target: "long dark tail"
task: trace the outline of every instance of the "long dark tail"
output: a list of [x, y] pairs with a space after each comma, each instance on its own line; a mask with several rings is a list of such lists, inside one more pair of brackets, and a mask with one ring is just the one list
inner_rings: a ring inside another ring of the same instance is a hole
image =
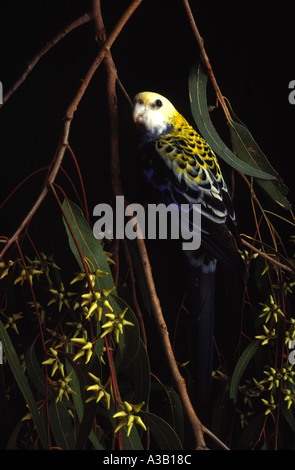
[[189, 263], [188, 274], [188, 304], [191, 314], [192, 363], [192, 371], [194, 386], [194, 394], [198, 404], [204, 404], [208, 399], [210, 394], [212, 377], [213, 344], [214, 332], [214, 314], [215, 280], [215, 271], [216, 261], [211, 259], [208, 264], [196, 263], [196, 259]]

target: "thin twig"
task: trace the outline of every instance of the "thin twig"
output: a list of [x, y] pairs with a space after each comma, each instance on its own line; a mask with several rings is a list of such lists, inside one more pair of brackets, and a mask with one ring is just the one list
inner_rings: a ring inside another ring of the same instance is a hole
[[294, 276], [294, 269], [293, 269], [285, 264], [284, 264], [280, 262], [274, 258], [268, 255], [262, 251], [258, 249], [244, 239], [242, 239], [242, 243], [256, 253], [257, 253], [268, 261], [283, 269], [284, 270], [289, 272], [293, 274]]
[[213, 71], [209, 58], [204, 47], [204, 43], [196, 24], [189, 4], [188, 0], [183, 0], [183, 3], [188, 16], [189, 21], [197, 41], [202, 59], [206, 67], [213, 86], [215, 90], [218, 99], [221, 105], [228, 120], [231, 120], [231, 116], [224, 99], [215, 77]]
[[135, 309], [136, 315], [137, 318], [140, 326], [142, 338], [142, 340], [147, 350], [147, 341], [145, 329], [144, 322], [141, 310], [137, 299], [135, 283], [135, 278], [134, 273], [133, 266], [127, 243], [125, 239], [123, 239], [122, 242], [124, 252], [126, 260], [129, 270], [131, 281], [131, 288], [133, 304]]
[[[137, 240], [139, 252], [150, 296], [156, 322], [159, 330], [170, 367], [173, 376], [184, 406], [193, 429], [196, 441], [196, 448], [201, 449], [207, 448], [206, 447], [202, 431], [202, 426], [191, 404], [186, 388], [185, 381], [179, 372], [177, 364], [172, 349], [166, 324], [162, 312], [159, 300], [157, 296], [151, 271], [151, 267], [149, 261], [144, 241], [142, 238]], [[111, 143], [111, 180], [114, 195], [123, 195], [121, 180], [120, 178], [118, 124], [116, 87], [117, 73], [110, 51], [106, 56], [104, 60], [107, 72], [108, 94], [108, 104], [110, 125]], [[97, 36], [101, 41], [105, 41], [105, 30], [101, 15], [99, 0], [94, 0], [96, 12], [98, 17], [95, 21], [97, 28]]]
[[184, 379], [180, 373], [174, 356], [169, 337], [167, 326], [164, 319], [161, 306], [159, 301], [154, 283], [150, 264], [144, 241], [142, 238], [137, 238], [137, 244], [147, 287], [151, 301], [152, 308], [157, 326], [166, 355], [170, 370], [187, 416], [190, 422], [196, 443], [196, 450], [203, 450], [207, 448], [204, 439], [202, 425], [192, 405], [186, 388], [186, 384]]
[[6, 102], [19, 87], [23, 84], [27, 77], [32, 71], [36, 65], [44, 55], [62, 39], [68, 34], [75, 29], [80, 26], [89, 22], [92, 18], [91, 13], [86, 13], [68, 25], [46, 44], [36, 56], [28, 62], [28, 64], [21, 76], [4, 96], [2, 105], [4, 105]]
[[221, 447], [221, 449], [226, 450], [230, 450], [230, 448], [223, 443], [220, 439], [207, 428], [203, 425], [202, 424], [202, 429], [204, 433], [205, 434], [212, 438], [213, 441]]
[[64, 126], [62, 132], [61, 142], [55, 162], [40, 194], [31, 209], [14, 234], [10, 237], [0, 254], [0, 259], [2, 258], [12, 243], [16, 242], [24, 229], [29, 223], [48, 193], [48, 187], [52, 185], [60, 168], [66, 149], [68, 146], [68, 141], [71, 123], [75, 112], [94, 74], [124, 26], [132, 15], [142, 0], [134, 0], [121, 17], [103, 45], [89, 69], [81, 85], [68, 108], [66, 112]]

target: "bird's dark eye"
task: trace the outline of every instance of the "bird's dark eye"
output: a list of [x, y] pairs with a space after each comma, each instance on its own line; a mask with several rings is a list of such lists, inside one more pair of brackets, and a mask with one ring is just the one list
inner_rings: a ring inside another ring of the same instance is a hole
[[154, 101], [151, 107], [153, 108], [151, 109], [158, 109], [162, 107], [163, 105], [162, 101], [160, 99], [156, 99], [158, 100]]

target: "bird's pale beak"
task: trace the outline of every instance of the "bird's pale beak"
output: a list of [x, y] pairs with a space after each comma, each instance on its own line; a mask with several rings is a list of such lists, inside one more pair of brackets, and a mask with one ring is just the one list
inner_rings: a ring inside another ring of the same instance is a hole
[[145, 105], [138, 103], [136, 103], [133, 110], [133, 121], [137, 124], [141, 126], [144, 125], [146, 108]]

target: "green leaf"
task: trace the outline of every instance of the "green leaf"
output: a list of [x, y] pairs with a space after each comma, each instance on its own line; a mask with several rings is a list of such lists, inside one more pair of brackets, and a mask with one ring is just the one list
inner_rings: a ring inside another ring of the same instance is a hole
[[[83, 393], [85, 386], [91, 382], [85, 366], [85, 364], [76, 364], [78, 363], [66, 360], [66, 367], [67, 373], [72, 373], [70, 387], [77, 393], [72, 396], [74, 405], [80, 425], [77, 437], [77, 447], [82, 449], [85, 447], [88, 437], [96, 450], [104, 450], [104, 448], [93, 431], [93, 426], [97, 405], [96, 403], [84, 404], [84, 400], [89, 394]], [[99, 375], [96, 370], [91, 371], [95, 375]], [[90, 364], [91, 365], [97, 365], [97, 361], [93, 364], [93, 359]]]
[[184, 437], [184, 420], [182, 404], [178, 394], [173, 388], [166, 385], [159, 380], [151, 385], [151, 403], [155, 402], [162, 402], [163, 404], [161, 411], [162, 416], [165, 416], [167, 421], [175, 431], [179, 438], [182, 444]]
[[241, 355], [236, 365], [231, 381], [229, 394], [230, 398], [234, 400], [235, 403], [237, 399], [238, 388], [241, 378], [247, 366], [252, 358], [256, 352], [260, 344], [259, 340], [254, 341], [248, 345]]
[[256, 142], [248, 129], [234, 114], [232, 108], [230, 108], [231, 114], [235, 120], [229, 121], [229, 127], [233, 145], [237, 154], [238, 158], [250, 165], [257, 166], [262, 170], [274, 176], [274, 178], [270, 181], [257, 178], [255, 181], [276, 203], [285, 209], [289, 210], [291, 206], [286, 197], [288, 193], [288, 188], [283, 182], [276, 170], [272, 166]]
[[57, 402], [57, 404], [55, 400], [52, 400], [49, 407], [50, 426], [54, 436], [56, 444], [59, 447], [63, 450], [75, 450], [76, 444], [73, 430], [72, 421], [67, 408], [63, 402]]
[[[225, 382], [220, 382], [220, 385], [218, 389], [218, 393], [215, 399], [212, 414], [212, 424], [210, 430], [220, 439], [225, 442], [227, 437], [227, 430], [228, 420], [231, 415], [232, 403], [229, 399], [229, 394], [228, 396], [229, 389], [229, 385], [227, 381]], [[213, 450], [217, 448], [218, 450], [218, 445], [213, 443], [212, 448]]]
[[182, 450], [182, 446], [179, 438], [176, 433], [173, 429], [168, 423], [158, 416], [152, 413], [148, 412], [144, 412], [145, 422], [146, 425], [149, 426], [151, 432], [160, 449], [163, 450]]
[[249, 450], [255, 443], [259, 442], [259, 435], [260, 437], [264, 425], [265, 419], [265, 414], [260, 414], [248, 420], [249, 422], [241, 435], [237, 445], [237, 450]]
[[[63, 219], [69, 241], [69, 245], [82, 271], [84, 271], [84, 267], [81, 258], [82, 255], [90, 271], [99, 269], [109, 274], [96, 278], [96, 287], [103, 289], [110, 289], [114, 287], [114, 283], [107, 259], [103, 250], [101, 242], [95, 238], [93, 232], [84, 217], [83, 213], [79, 207], [69, 200], [64, 200], [63, 204], [63, 208], [65, 215]], [[118, 314], [121, 310], [114, 296], [108, 296], [109, 302], [114, 312]], [[97, 322], [97, 336], [100, 332], [100, 326]], [[116, 296], [116, 288], [111, 292]]]
[[295, 419], [294, 415], [293, 406], [292, 407], [288, 409], [286, 401], [283, 401], [280, 408], [285, 419], [289, 425], [292, 431], [293, 435], [295, 435]]
[[126, 320], [131, 322], [135, 326], [128, 325], [123, 327], [123, 334], [124, 335], [120, 334], [120, 348], [115, 358], [115, 366], [117, 370], [121, 370], [132, 363], [135, 358], [139, 348], [140, 337], [140, 333], [138, 321], [133, 311], [124, 300], [117, 296], [110, 294], [110, 297], [114, 298], [118, 306], [120, 311], [124, 310], [125, 308], [129, 308], [128, 309], [124, 317]]
[[84, 405], [84, 409], [83, 416], [79, 430], [77, 438], [77, 450], [82, 450], [84, 449], [88, 439], [90, 436], [92, 430], [93, 432], [93, 426], [97, 410], [98, 404], [94, 401], [90, 401], [92, 402], [86, 403]]
[[[28, 374], [32, 382], [35, 386], [37, 390], [41, 393], [44, 398], [46, 394], [45, 386], [46, 379], [42, 369], [36, 356], [35, 349], [35, 343], [32, 343], [27, 350], [25, 356], [25, 362]], [[49, 400], [53, 398], [52, 390], [48, 388], [47, 392]]]
[[17, 383], [21, 392], [22, 393], [27, 404], [40, 439], [42, 445], [44, 449], [48, 449], [47, 437], [43, 423], [40, 414], [36, 405], [35, 400], [33, 394], [23, 370], [20, 363], [16, 352], [8, 334], [2, 322], [0, 320], [0, 338], [2, 342], [3, 346], [9, 365]]
[[149, 358], [145, 347], [142, 341], [140, 339], [140, 345], [135, 358], [132, 362], [130, 367], [132, 374], [132, 380], [134, 388], [134, 393], [132, 397], [133, 403], [139, 403], [143, 401], [147, 404], [149, 400], [150, 388], [150, 367]]
[[[8, 403], [9, 399], [6, 393], [7, 388], [5, 384], [4, 369], [3, 365], [1, 363], [0, 365], [0, 421], [2, 429], [8, 429], [9, 427], [9, 420], [10, 418], [8, 412]], [[3, 440], [3, 443], [8, 437], [7, 435]]]
[[246, 175], [252, 176], [263, 179], [273, 179], [273, 175], [260, 170], [257, 166], [258, 165], [252, 166], [240, 160], [226, 145], [221, 139], [215, 129], [210, 118], [208, 110], [206, 94], [207, 75], [201, 63], [198, 68], [196, 64], [192, 67], [189, 76], [189, 85], [190, 99], [192, 114], [200, 132], [203, 137], [209, 145], [216, 153], [221, 158], [232, 167]]
[[135, 281], [142, 298], [142, 302], [145, 308], [150, 315], [152, 312], [150, 297], [147, 287], [141, 261], [140, 260], [136, 243], [132, 240], [125, 239], [126, 241], [132, 262], [133, 267], [135, 276]]
[[[93, 232], [85, 219], [82, 210], [75, 204], [69, 200], [64, 200], [62, 207], [65, 213], [64, 223], [69, 240], [70, 247], [82, 271], [84, 271], [84, 267], [81, 258], [77, 245], [77, 243], [84, 258], [87, 262], [90, 271], [98, 269], [108, 273], [97, 280], [98, 285], [102, 289], [108, 289], [113, 288], [114, 284], [110, 269], [104, 252], [102, 246], [101, 242], [94, 237]], [[71, 230], [67, 227], [69, 222]], [[112, 293], [116, 293], [115, 289]]]

